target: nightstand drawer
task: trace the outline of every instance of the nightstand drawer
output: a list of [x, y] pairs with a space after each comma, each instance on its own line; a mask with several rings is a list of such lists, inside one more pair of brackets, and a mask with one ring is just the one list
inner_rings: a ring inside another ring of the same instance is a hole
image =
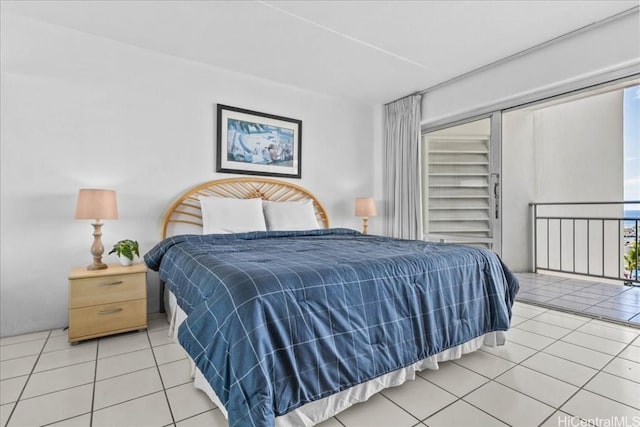
[[122, 301], [134, 300], [146, 298], [146, 277], [144, 273], [134, 273], [136, 274], [82, 278], [69, 280], [70, 292], [69, 307], [72, 309], [82, 307], [91, 306]]
[[69, 340], [72, 341], [78, 338], [102, 335], [109, 332], [118, 332], [126, 330], [141, 329], [146, 328], [147, 312], [146, 299], [139, 300], [72, 309], [69, 313]]

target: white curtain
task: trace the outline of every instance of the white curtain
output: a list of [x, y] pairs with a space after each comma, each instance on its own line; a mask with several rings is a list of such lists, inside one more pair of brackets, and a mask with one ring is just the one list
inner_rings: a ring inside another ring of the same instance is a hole
[[422, 239], [422, 200], [421, 177], [421, 132], [420, 128], [421, 112], [421, 95], [413, 95], [394, 102], [385, 106], [384, 119], [384, 173], [383, 177], [385, 184], [385, 234], [392, 237], [408, 239]]

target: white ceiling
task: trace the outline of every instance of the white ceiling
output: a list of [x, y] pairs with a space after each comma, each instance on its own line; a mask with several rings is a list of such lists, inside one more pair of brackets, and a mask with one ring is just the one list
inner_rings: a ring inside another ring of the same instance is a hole
[[384, 103], [431, 86], [605, 18], [638, 6], [638, 1], [564, 1], [265, 1], [8, 1], [2, 0], [2, 10], [14, 13], [175, 56], [321, 93], [342, 97], [360, 103]]

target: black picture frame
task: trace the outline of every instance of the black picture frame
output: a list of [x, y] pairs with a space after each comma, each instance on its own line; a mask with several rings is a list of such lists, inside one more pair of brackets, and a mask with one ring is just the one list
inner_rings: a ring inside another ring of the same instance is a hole
[[302, 121], [295, 119], [225, 105], [217, 104], [217, 135], [216, 158], [216, 172], [276, 177], [301, 178]]

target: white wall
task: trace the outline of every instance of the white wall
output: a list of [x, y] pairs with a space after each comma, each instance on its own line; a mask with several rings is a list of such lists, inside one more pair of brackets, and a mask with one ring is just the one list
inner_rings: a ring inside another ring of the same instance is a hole
[[534, 112], [530, 110], [519, 110], [503, 115], [502, 122], [503, 126], [502, 137], [503, 142], [502, 152], [503, 156], [502, 167], [502, 233], [503, 237], [502, 246], [502, 252], [505, 262], [515, 271], [531, 271], [531, 261], [532, 257], [530, 233], [530, 210], [528, 204], [536, 200], [537, 195], [534, 183], [536, 174], [534, 135]]
[[638, 23], [640, 19], [640, 12], [636, 12], [581, 32], [509, 61], [428, 92], [423, 98], [422, 108], [423, 126], [427, 126], [482, 109], [495, 110], [492, 106], [503, 106], [511, 100], [527, 98], [540, 99], [542, 94], [549, 96], [557, 93], [557, 88], [582, 87], [602, 81], [599, 76], [606, 74], [610, 77], [618, 73], [640, 72], [640, 37], [638, 37]]
[[622, 90], [611, 92], [572, 101], [537, 110], [534, 114], [534, 133], [536, 152], [536, 201], [598, 201], [623, 200], [623, 115]]
[[[353, 215], [354, 197], [374, 194], [372, 141], [374, 113], [372, 108], [164, 55], [3, 12], [1, 24], [1, 229], [0, 336], [67, 325], [67, 276], [71, 267], [90, 263], [91, 222], [73, 219], [78, 188], [85, 187], [114, 188], [118, 194], [120, 220], [106, 221], [102, 231], [106, 254], [113, 243], [125, 237], [139, 240], [143, 253], [159, 241], [160, 222], [165, 209], [183, 190], [205, 181], [230, 176], [214, 173], [215, 105], [220, 103], [294, 118], [302, 120], [302, 179], [292, 181], [311, 190], [324, 202], [334, 226], [360, 228], [360, 220]], [[149, 274], [149, 311], [158, 310], [157, 274]], [[117, 262], [112, 255], [105, 260]]]
[[[607, 93], [546, 107], [510, 112], [503, 115], [503, 258], [510, 267], [517, 271], [527, 271], [531, 267], [529, 202], [559, 202], [616, 201], [623, 200], [623, 146], [622, 121], [623, 113], [622, 90]], [[539, 215], [600, 216], [614, 217], [622, 215], [622, 206], [601, 207], [566, 207], [556, 208], [540, 207]], [[564, 226], [563, 231], [563, 268], [570, 268], [572, 261], [572, 248], [569, 244], [572, 235], [568, 221]], [[600, 273], [602, 261], [600, 241], [592, 241], [590, 263], [595, 272]], [[550, 252], [550, 267], [559, 269], [559, 256], [553, 243]], [[606, 271], [610, 274], [617, 274], [617, 263], [613, 256], [604, 261], [607, 265], [614, 263]], [[586, 263], [577, 258], [575, 266], [586, 273]], [[615, 255], [619, 241], [615, 241], [613, 247], [607, 247], [607, 253]], [[546, 246], [539, 248], [538, 255], [546, 257]], [[592, 235], [596, 238], [602, 234], [594, 228]], [[581, 231], [579, 226], [575, 235], [580, 238]]]

